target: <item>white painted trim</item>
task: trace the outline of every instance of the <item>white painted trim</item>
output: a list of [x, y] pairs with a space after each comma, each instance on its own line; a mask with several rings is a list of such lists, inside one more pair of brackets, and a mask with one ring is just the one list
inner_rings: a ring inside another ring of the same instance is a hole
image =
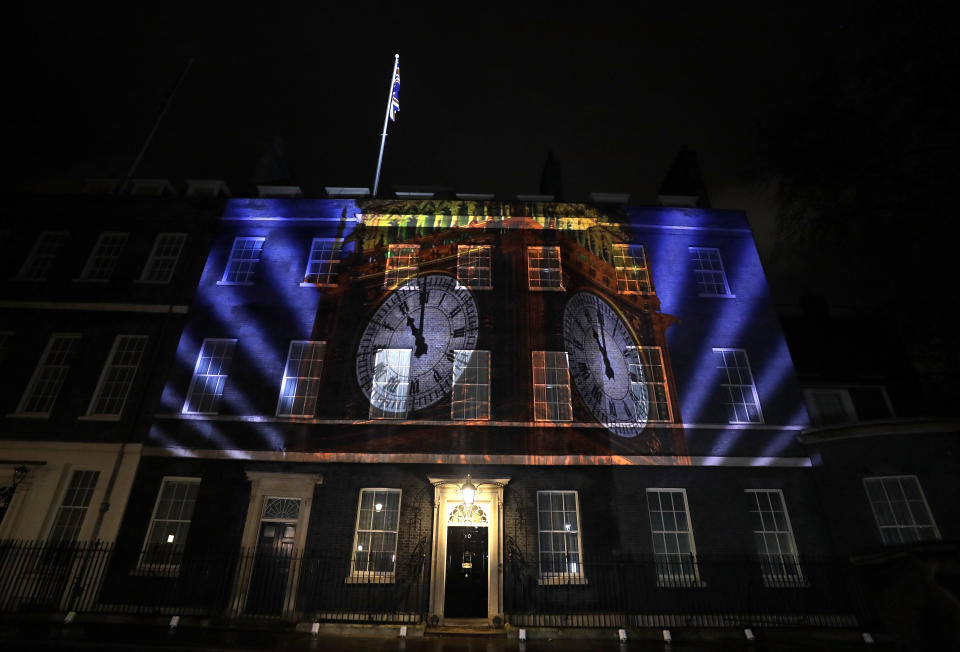
[[210, 459], [300, 462], [307, 463], [368, 463], [473, 465], [556, 466], [677, 466], [716, 467], [769, 467], [802, 468], [812, 467], [812, 461], [807, 457], [689, 456], [570, 455], [455, 454], [451, 453], [373, 453], [351, 452], [296, 452], [226, 449], [200, 449], [181, 447], [145, 447], [143, 455], [155, 457], [180, 457]]
[[170, 312], [184, 314], [188, 313], [188, 305], [156, 304], [110, 303], [102, 302], [68, 302], [44, 301], [3, 300], [0, 304], [0, 308], [48, 310], [121, 312], [164, 313]]

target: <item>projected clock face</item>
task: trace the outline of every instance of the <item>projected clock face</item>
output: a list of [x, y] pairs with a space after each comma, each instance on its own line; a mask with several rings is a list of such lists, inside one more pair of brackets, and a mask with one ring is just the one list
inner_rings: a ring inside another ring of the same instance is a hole
[[469, 290], [458, 285], [454, 278], [440, 273], [417, 277], [402, 284], [385, 299], [365, 327], [357, 354], [357, 380], [373, 407], [387, 413], [421, 409], [434, 404], [450, 392], [452, 385], [452, 371], [456, 350], [472, 350], [476, 346], [479, 325], [476, 304]]
[[579, 393], [595, 418], [611, 432], [622, 437], [635, 437], [641, 433], [647, 422], [648, 408], [647, 392], [637, 345], [632, 331], [612, 306], [598, 295], [588, 292], [578, 292], [570, 298], [564, 310], [563, 331], [566, 349], [568, 353], [571, 377]]

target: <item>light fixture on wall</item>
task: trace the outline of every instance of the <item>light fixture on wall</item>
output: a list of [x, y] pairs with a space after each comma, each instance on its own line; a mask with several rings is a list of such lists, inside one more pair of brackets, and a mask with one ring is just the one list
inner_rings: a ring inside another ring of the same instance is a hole
[[473, 505], [476, 496], [477, 486], [472, 482], [471, 475], [467, 474], [465, 481], [460, 486], [461, 495], [465, 505]]

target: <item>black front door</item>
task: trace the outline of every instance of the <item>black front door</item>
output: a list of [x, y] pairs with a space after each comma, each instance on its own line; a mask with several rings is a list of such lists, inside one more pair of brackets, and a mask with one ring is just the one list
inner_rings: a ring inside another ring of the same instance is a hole
[[247, 612], [257, 614], [281, 614], [283, 609], [290, 569], [296, 528], [296, 523], [270, 522], [262, 522], [251, 577], [247, 602]]
[[449, 526], [447, 533], [447, 548], [444, 617], [487, 617], [488, 563], [488, 535], [486, 527], [471, 527]]

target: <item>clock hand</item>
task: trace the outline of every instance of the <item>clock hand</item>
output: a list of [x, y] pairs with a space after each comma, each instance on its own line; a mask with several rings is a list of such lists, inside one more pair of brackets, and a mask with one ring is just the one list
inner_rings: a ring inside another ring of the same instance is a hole
[[427, 345], [422, 335], [422, 331], [415, 326], [413, 318], [408, 315], [407, 318], [407, 322], [415, 341], [415, 348], [414, 355], [419, 358], [420, 357], [427, 352]]
[[[597, 343], [602, 355], [604, 363], [606, 376], [611, 380], [615, 378], [615, 374], [609, 360], [605, 343], [601, 343], [600, 337], [597, 334], [596, 330], [592, 330], [592, 334]], [[603, 333], [602, 328], [600, 333]]]

